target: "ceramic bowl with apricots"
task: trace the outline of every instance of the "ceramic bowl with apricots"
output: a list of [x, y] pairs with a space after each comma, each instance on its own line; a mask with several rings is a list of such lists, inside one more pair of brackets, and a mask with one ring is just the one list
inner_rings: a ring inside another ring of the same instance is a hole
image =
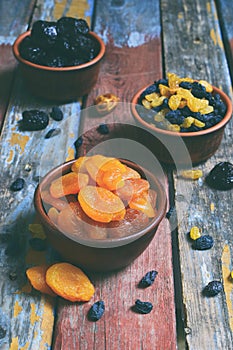
[[165, 190], [155, 175], [131, 161], [98, 155], [86, 156], [65, 163], [50, 171], [42, 180], [35, 191], [34, 202], [37, 213], [46, 233], [49, 242], [60, 254], [65, 260], [89, 270], [102, 271], [116, 270], [129, 264], [143, 252], [152, 240], [160, 223], [165, 216], [167, 200]]

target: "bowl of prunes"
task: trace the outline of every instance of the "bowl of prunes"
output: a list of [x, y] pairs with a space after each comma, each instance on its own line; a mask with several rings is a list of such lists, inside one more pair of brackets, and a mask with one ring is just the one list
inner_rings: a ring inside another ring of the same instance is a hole
[[138, 124], [143, 128], [150, 131], [150, 144], [153, 145], [153, 151], [161, 162], [172, 164], [197, 164], [205, 161], [213, 155], [217, 150], [221, 142], [224, 132], [225, 127], [230, 120], [232, 113], [232, 103], [229, 97], [220, 89], [212, 85], [205, 80], [197, 80], [187, 77], [182, 78], [174, 73], [168, 73], [166, 78], [158, 80], [151, 84], [140, 89], [132, 98], [131, 111]]
[[97, 80], [99, 72], [100, 64], [105, 52], [105, 46], [103, 41], [97, 34], [90, 30], [88, 23], [83, 19], [79, 19], [71, 17], [63, 17], [56, 21], [49, 21], [39, 20], [34, 22], [31, 29], [18, 36], [13, 45], [13, 53], [19, 64], [26, 87], [31, 92], [37, 96], [50, 100], [65, 102], [74, 100], [89, 93]]
[[125, 267], [135, 260], [148, 246], [154, 237], [159, 226], [165, 215], [167, 207], [167, 199], [165, 190], [159, 179], [151, 171], [132, 161], [124, 159], [106, 156], [102, 154], [95, 154], [90, 156], [86, 155], [62, 164], [48, 172], [35, 190], [34, 203], [38, 218], [43, 226], [49, 243], [60, 255], [63, 259], [88, 270], [99, 271], [111, 271]]

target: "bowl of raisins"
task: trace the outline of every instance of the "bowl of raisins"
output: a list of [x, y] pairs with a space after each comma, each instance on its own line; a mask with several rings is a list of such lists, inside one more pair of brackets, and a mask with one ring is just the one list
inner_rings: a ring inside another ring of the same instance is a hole
[[150, 142], [153, 146], [153, 151], [159, 160], [164, 163], [173, 164], [185, 164], [190, 163], [197, 164], [205, 161], [213, 155], [217, 150], [221, 142], [224, 132], [225, 127], [230, 120], [232, 113], [232, 103], [230, 99], [223, 91], [204, 80], [195, 80], [189, 77], [181, 78], [174, 73], [168, 73], [166, 79], [160, 79], [149, 85], [139, 90], [133, 97], [131, 107], [131, 111], [138, 124], [142, 127], [150, 131]]
[[96, 271], [111, 271], [125, 267], [138, 257], [147, 247], [154, 237], [158, 227], [165, 216], [167, 203], [166, 193], [163, 186], [155, 175], [133, 162], [126, 160], [98, 155], [80, 157], [75, 160], [69, 161], [53, 169], [42, 179], [35, 192], [34, 201], [35, 209], [47, 235], [47, 240], [63, 259], [86, 269]]
[[34, 22], [31, 29], [18, 36], [13, 45], [13, 53], [19, 64], [27, 90], [33, 94], [44, 99], [62, 102], [72, 101], [89, 93], [97, 80], [101, 61], [105, 52], [105, 45], [101, 38], [95, 33], [90, 30], [87, 22], [83, 19], [78, 19], [70, 17], [63, 17], [55, 22], [39, 20]]

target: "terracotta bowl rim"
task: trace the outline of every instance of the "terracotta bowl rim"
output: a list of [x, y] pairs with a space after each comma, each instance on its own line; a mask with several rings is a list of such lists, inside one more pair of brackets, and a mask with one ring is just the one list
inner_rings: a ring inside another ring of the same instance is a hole
[[[141, 237], [148, 233], [153, 229], [157, 227], [165, 216], [166, 211], [167, 207], [167, 196], [164, 187], [154, 174], [140, 166], [139, 167], [146, 175], [152, 176], [154, 185], [158, 191], [158, 196], [159, 200], [158, 207], [158, 215], [153, 218], [149, 224], [144, 228], [138, 232], [134, 234], [127, 236], [118, 238], [100, 239], [102, 240], [85, 239], [87, 240], [81, 238], [77, 241], [69, 235], [64, 233], [58, 229], [58, 227], [50, 220], [43, 207], [41, 196], [40, 194], [41, 190], [46, 183], [48, 179], [48, 177], [55, 178], [57, 173], [59, 173], [64, 169], [69, 170], [71, 166], [77, 159], [74, 159], [63, 163], [50, 170], [42, 179], [35, 189], [34, 198], [34, 205], [36, 210], [39, 215], [39, 219], [50, 229], [73, 241], [77, 244], [86, 246], [94, 248], [111, 248], [118, 247], [117, 243], [121, 243], [118, 245], [121, 246], [126, 245], [137, 240]], [[136, 164], [128, 160], [122, 159], [128, 164]], [[97, 245], [92, 245], [93, 242], [97, 243]], [[122, 160], [121, 158], [118, 159]]]
[[29, 61], [21, 57], [19, 50], [19, 47], [21, 43], [25, 38], [31, 34], [31, 30], [28, 30], [17, 37], [12, 47], [15, 58], [21, 63], [29, 67], [41, 70], [52, 72], [61, 72], [78, 71], [83, 69], [92, 67], [92, 66], [100, 61], [103, 57], [105, 53], [105, 45], [103, 41], [95, 32], [91, 31], [90, 30], [88, 34], [96, 40], [100, 45], [100, 50], [98, 54], [95, 58], [88, 62], [79, 65], [63, 67], [51, 67], [37, 64]]
[[231, 100], [226, 93], [225, 93], [220, 89], [212, 85], [215, 93], [218, 93], [225, 104], [227, 108], [226, 113], [222, 120], [220, 122], [213, 126], [207, 129], [199, 131], [191, 132], [177, 132], [166, 130], [160, 129], [153, 125], [151, 125], [141, 118], [136, 109], [136, 105], [140, 106], [142, 106], [137, 103], [139, 97], [144, 90], [148, 87], [152, 85], [153, 84], [149, 84], [147, 85], [136, 92], [131, 101], [131, 111], [134, 117], [137, 121], [143, 125], [148, 129], [148, 128], [153, 131], [161, 134], [165, 136], [165, 135], [175, 137], [180, 136], [178, 137], [186, 138], [191, 137], [204, 136], [212, 133], [219, 130], [225, 126], [230, 120], [232, 116], [232, 104]]

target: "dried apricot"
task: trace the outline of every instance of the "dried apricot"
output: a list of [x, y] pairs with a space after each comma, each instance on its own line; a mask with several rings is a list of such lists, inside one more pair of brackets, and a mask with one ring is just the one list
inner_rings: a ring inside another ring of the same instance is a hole
[[140, 196], [141, 193], [148, 190], [150, 186], [149, 182], [147, 180], [140, 178], [132, 178], [125, 180], [124, 186], [118, 188], [116, 192], [119, 197], [123, 200], [125, 201], [129, 201], [132, 197], [136, 196]]
[[26, 270], [26, 275], [34, 289], [35, 289], [41, 292], [52, 296], [56, 296], [56, 295], [46, 282], [46, 272], [49, 266], [45, 265], [41, 265], [39, 266], [35, 266], [30, 268]]
[[94, 220], [101, 222], [109, 222], [113, 220], [120, 220], [124, 218], [125, 212], [125, 208], [123, 203], [121, 199], [116, 195], [110, 191], [104, 188], [100, 187], [90, 186], [90, 185], [81, 189], [78, 195], [78, 200], [83, 210], [86, 214], [88, 216]]
[[48, 190], [45, 190], [41, 192], [41, 197], [43, 202], [49, 204], [60, 211], [60, 210], [64, 209], [67, 205], [68, 204], [67, 201], [59, 198], [54, 198], [50, 193]]
[[51, 221], [55, 224], [57, 224], [59, 212], [55, 207], [52, 207], [49, 209], [47, 214]]
[[129, 202], [129, 207], [133, 209], [141, 210], [144, 213], [150, 218], [154, 217], [155, 216], [155, 212], [150, 200], [150, 197], [148, 191], [144, 191], [140, 196], [134, 196]]
[[88, 301], [94, 296], [95, 289], [93, 285], [85, 273], [79, 268], [71, 264], [67, 263], [56, 263], [49, 267], [46, 273], [46, 282], [55, 293], [63, 298], [73, 302]]
[[74, 172], [70, 172], [60, 177], [53, 181], [52, 182], [50, 186], [50, 194], [55, 198], [57, 198], [65, 196], [71, 194], [77, 194], [80, 190], [80, 189], [88, 184], [89, 180], [89, 176], [86, 174], [80, 173], [78, 174]]
[[57, 219], [57, 223], [58, 227], [61, 231], [65, 233], [69, 233], [77, 236], [81, 236], [83, 234], [82, 225], [82, 221], [74, 210], [71, 202], [69, 206], [68, 206], [59, 213]]
[[84, 156], [83, 157], [79, 157], [72, 165], [71, 167], [71, 171], [79, 173], [77, 172], [86, 172], [85, 163], [85, 161], [89, 158]]
[[135, 178], [135, 179], [138, 178], [138, 179], [141, 178], [141, 175], [135, 170], [127, 166], [125, 166], [125, 170], [122, 174], [122, 178], [123, 180]]

